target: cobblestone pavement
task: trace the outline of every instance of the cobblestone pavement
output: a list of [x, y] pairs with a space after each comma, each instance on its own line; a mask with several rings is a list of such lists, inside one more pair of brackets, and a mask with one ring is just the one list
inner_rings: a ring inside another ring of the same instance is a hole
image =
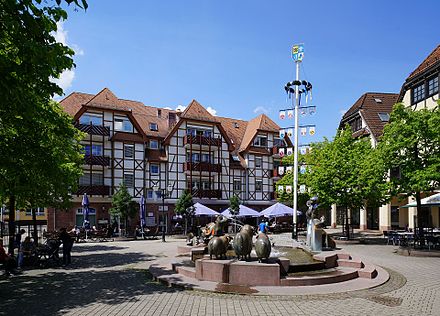
[[[375, 245], [347, 245], [343, 248], [353, 255], [386, 268], [390, 273], [390, 282], [373, 289], [338, 294], [283, 297], [260, 297], [189, 291], [176, 288], [169, 288], [152, 281], [147, 269], [154, 261], [172, 254], [181, 241], [169, 238], [165, 244], [159, 240], [78, 244], [74, 246], [72, 264], [68, 269], [60, 268], [40, 270], [26, 270], [20, 275], [7, 279], [0, 275], [0, 315], [174, 315], [373, 315], [440, 315], [440, 258], [403, 257], [394, 253], [396, 247]], [[291, 244], [288, 234], [274, 237], [275, 244]]]

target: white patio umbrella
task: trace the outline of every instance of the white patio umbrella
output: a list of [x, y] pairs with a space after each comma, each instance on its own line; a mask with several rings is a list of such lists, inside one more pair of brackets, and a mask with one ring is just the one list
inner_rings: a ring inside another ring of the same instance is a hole
[[[252, 209], [246, 206], [242, 205], [240, 205], [239, 208], [239, 215], [238, 213], [237, 217], [245, 217], [247, 216], [252, 217], [258, 217], [262, 215], [259, 212]], [[220, 214], [229, 218], [233, 216], [232, 215], [229, 208], [225, 210]]]
[[195, 203], [193, 206], [195, 210], [194, 215], [195, 216], [203, 216], [201, 215], [214, 216], [219, 215], [221, 214], [204, 205], [199, 203]]
[[[440, 204], [440, 193], [438, 193], [431, 196], [421, 199], [421, 205], [424, 206], [439, 206]], [[416, 201], [415, 201], [403, 206], [400, 207], [403, 208], [415, 207], [417, 206]]]
[[[270, 217], [278, 217], [288, 215], [293, 215], [293, 208], [287, 206], [279, 202], [267, 208], [260, 213], [261, 216]], [[299, 214], [299, 211], [296, 212]]]

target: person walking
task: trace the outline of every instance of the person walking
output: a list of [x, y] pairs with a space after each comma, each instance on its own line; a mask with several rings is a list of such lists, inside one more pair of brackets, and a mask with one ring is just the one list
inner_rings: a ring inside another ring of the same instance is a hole
[[59, 239], [63, 244], [63, 265], [66, 266], [70, 264], [71, 262], [71, 252], [73, 245], [74, 240], [73, 239], [67, 232], [66, 228], [61, 228], [61, 232], [59, 238]]

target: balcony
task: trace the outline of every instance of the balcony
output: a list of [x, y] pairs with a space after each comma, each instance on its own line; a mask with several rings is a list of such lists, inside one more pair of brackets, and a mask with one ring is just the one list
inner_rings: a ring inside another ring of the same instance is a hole
[[213, 146], [220, 147], [222, 143], [222, 142], [221, 138], [206, 137], [201, 135], [195, 135], [197, 136], [189, 135], [185, 135], [184, 138], [184, 145], [191, 144], [193, 144], [205, 146]]
[[84, 160], [85, 158], [85, 164], [90, 165], [110, 166], [110, 158], [107, 156], [86, 155], [85, 155]]
[[85, 193], [87, 193], [89, 195], [97, 195], [106, 196], [110, 195], [110, 186], [102, 185], [90, 185], [86, 186], [79, 186], [77, 191], [76, 194], [78, 195], [82, 195]]
[[220, 199], [221, 199], [221, 190], [211, 190], [193, 189], [189, 189], [193, 197], [198, 198]]
[[204, 172], [221, 172], [221, 164], [213, 164], [206, 162], [186, 162], [184, 165], [184, 170], [185, 172], [189, 171]]
[[75, 126], [77, 128], [81, 131], [92, 135], [96, 135], [109, 136], [110, 134], [110, 128], [106, 126], [97, 125], [89, 124], [84, 124], [76, 123]]

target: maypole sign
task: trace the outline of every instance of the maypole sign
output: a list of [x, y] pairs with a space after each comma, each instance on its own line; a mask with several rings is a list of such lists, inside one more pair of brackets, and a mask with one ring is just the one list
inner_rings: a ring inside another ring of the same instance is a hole
[[304, 44], [295, 44], [297, 45], [293, 45], [292, 50], [292, 57], [295, 62], [301, 62], [304, 56]]

